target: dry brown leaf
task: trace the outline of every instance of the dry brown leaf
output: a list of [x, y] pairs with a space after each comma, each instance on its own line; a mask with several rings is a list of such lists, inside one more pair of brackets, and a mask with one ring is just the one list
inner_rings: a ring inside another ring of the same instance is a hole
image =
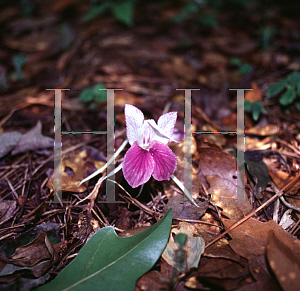
[[171, 207], [173, 210], [173, 217], [177, 218], [188, 219], [192, 219], [196, 220], [200, 218], [202, 216], [209, 206], [209, 205], [208, 201], [204, 201], [200, 203], [197, 203], [198, 207], [190, 203], [184, 203], [184, 197], [181, 195], [174, 195], [168, 202], [165, 206], [164, 208], [164, 212], [167, 212]]
[[[102, 161], [97, 161], [89, 157], [86, 149], [81, 151], [74, 156], [64, 159], [62, 163], [62, 191], [69, 191], [79, 193], [86, 191], [86, 186], [83, 184], [78, 187], [80, 181], [90, 174], [85, 174], [90, 171], [91, 165], [93, 165], [93, 168], [91, 172], [93, 172], [97, 169], [101, 168], [105, 163]], [[53, 173], [46, 186], [52, 190], [52, 185], [53, 181], [54, 173]], [[67, 173], [68, 167], [72, 171]]]
[[268, 124], [268, 125], [261, 127], [252, 127], [248, 129], [245, 130], [245, 134], [250, 135], [265, 136], [272, 135], [276, 135], [280, 133], [280, 130], [278, 125], [272, 124]]
[[16, 265], [22, 266], [24, 267], [28, 266], [30, 267], [36, 264], [40, 261], [45, 259], [49, 259], [51, 258], [51, 254], [49, 252], [48, 248], [51, 243], [47, 236], [46, 237], [46, 233], [42, 233], [33, 241], [25, 246], [18, 247], [15, 251], [15, 253], [10, 257], [14, 260], [12, 262]]
[[[7, 260], [1, 259], [7, 262], [7, 263], [0, 273], [0, 282], [12, 282], [23, 273], [30, 271], [36, 277], [40, 277], [46, 273], [54, 264], [58, 262], [59, 257], [54, 248], [46, 233], [43, 232], [33, 241], [25, 246], [18, 248], [13, 256], [17, 257]], [[38, 251], [37, 254], [33, 252]]]
[[[198, 149], [199, 155], [199, 160], [198, 160], [201, 170], [201, 172], [205, 177], [210, 187], [208, 191], [212, 196], [212, 202], [223, 209], [223, 213], [231, 219], [240, 219], [252, 211], [252, 206], [248, 203], [236, 203], [236, 159], [232, 155], [222, 152], [222, 150], [214, 145], [207, 144], [203, 144], [201, 148]], [[248, 197], [245, 197], [245, 201], [247, 201]]]
[[[252, 218], [251, 218], [246, 221], [228, 233], [233, 238], [229, 243], [230, 247], [238, 254], [243, 257], [249, 259], [251, 255], [263, 255], [265, 252], [265, 247], [267, 242], [268, 232], [269, 230], [273, 230], [280, 235], [284, 234], [286, 232], [272, 220], [264, 223]], [[234, 220], [222, 219], [222, 221], [227, 229], [237, 221]]]
[[[177, 167], [175, 172], [174, 175], [175, 176], [184, 184], [184, 141], [179, 142], [175, 144], [176, 143], [171, 143], [170, 146], [171, 149], [177, 157]], [[199, 194], [199, 182], [197, 176], [197, 169], [193, 167], [192, 170], [192, 191], [191, 195], [194, 199], [198, 198]], [[192, 140], [192, 145], [191, 149], [192, 155], [196, 154], [197, 149], [197, 145], [196, 141], [193, 137]], [[170, 191], [166, 191], [167, 198], [170, 199], [174, 196], [177, 195], [176, 191], [171, 188], [170, 187]]]
[[280, 289], [276, 282], [274, 280], [269, 272], [265, 256], [263, 255], [258, 256], [252, 255], [251, 255], [249, 259], [249, 267], [252, 274], [255, 279], [261, 283], [258, 285], [264, 286], [262, 290], [267, 291], [280, 291]]
[[12, 151], [12, 155], [16, 155], [16, 154], [25, 152], [31, 150], [43, 149], [46, 148], [53, 147], [54, 142], [53, 138], [52, 138], [42, 135], [42, 124], [39, 120], [36, 126], [21, 137], [15, 147]]
[[258, 101], [262, 101], [263, 100], [263, 96], [261, 91], [258, 86], [255, 82], [252, 82], [251, 85], [253, 90], [247, 90], [245, 93], [245, 100], [252, 102]]
[[136, 286], [136, 291], [153, 291], [168, 290], [169, 284], [169, 280], [163, 276], [162, 275], [161, 273], [155, 270], [144, 275], [137, 281]]
[[229, 260], [225, 259], [209, 258], [203, 257], [200, 262], [198, 269], [198, 274], [197, 279], [201, 282], [203, 279], [205, 282], [209, 282], [215, 286], [220, 286], [226, 290], [235, 290], [239, 287], [253, 282], [249, 269], [247, 262], [233, 262]]
[[[290, 176], [289, 173], [283, 171], [276, 168], [270, 167], [269, 168], [269, 174], [273, 181], [279, 189], [281, 189], [287, 184], [292, 181], [295, 177], [294, 176]], [[290, 188], [285, 192], [291, 195], [296, 194], [300, 188], [300, 181], [298, 181]]]
[[266, 253], [268, 262], [280, 285], [284, 291], [289, 291], [300, 290], [300, 280], [299, 282], [300, 274], [300, 244], [299, 240], [288, 233], [281, 234], [274, 232], [276, 231], [271, 230], [268, 234], [267, 244], [266, 249]]
[[0, 202], [0, 225], [9, 219], [15, 214], [17, 210], [16, 209], [16, 201], [12, 200], [3, 200], [1, 201]]
[[[228, 240], [224, 238], [222, 238], [208, 248], [206, 248], [204, 253], [203, 256], [207, 257], [216, 258], [220, 258], [227, 259], [238, 262], [240, 261], [240, 256], [236, 253], [230, 248]], [[214, 239], [214, 236], [204, 230], [197, 228], [197, 233], [201, 235], [205, 242], [207, 244]], [[203, 227], [203, 225], [200, 226]]]

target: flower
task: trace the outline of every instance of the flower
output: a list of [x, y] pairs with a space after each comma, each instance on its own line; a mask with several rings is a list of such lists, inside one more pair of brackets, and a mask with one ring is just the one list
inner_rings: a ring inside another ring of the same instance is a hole
[[123, 173], [125, 178], [131, 187], [135, 188], [145, 183], [150, 179], [151, 175], [158, 181], [169, 180], [171, 175], [174, 173], [177, 165], [177, 157], [166, 144], [171, 140], [173, 141], [172, 136], [177, 117], [177, 112], [171, 112], [164, 114], [158, 119], [157, 125], [154, 120], [144, 120], [144, 115], [139, 109], [132, 105], [126, 104], [125, 107], [125, 115], [127, 135], [128, 140], [131, 146], [124, 156], [123, 167]]

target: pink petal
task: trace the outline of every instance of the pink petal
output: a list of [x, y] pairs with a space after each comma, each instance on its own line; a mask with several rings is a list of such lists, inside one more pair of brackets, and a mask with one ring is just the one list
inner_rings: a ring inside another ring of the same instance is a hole
[[155, 163], [149, 151], [143, 149], [135, 142], [131, 147], [126, 153], [124, 157], [123, 166], [123, 172], [124, 176], [128, 183], [131, 187], [135, 188], [147, 182], [150, 178], [153, 172]]
[[125, 115], [126, 127], [127, 137], [130, 144], [131, 146], [136, 141], [137, 141], [144, 122], [144, 116], [141, 110], [140, 110], [134, 106], [129, 104], [125, 104], [125, 108], [124, 111]]
[[150, 150], [149, 151], [151, 154], [155, 163], [153, 174], [152, 174], [155, 179], [159, 181], [164, 180], [169, 180], [171, 175], [174, 173], [177, 166], [177, 158], [176, 156], [168, 146], [157, 141], [153, 141], [150, 146]]

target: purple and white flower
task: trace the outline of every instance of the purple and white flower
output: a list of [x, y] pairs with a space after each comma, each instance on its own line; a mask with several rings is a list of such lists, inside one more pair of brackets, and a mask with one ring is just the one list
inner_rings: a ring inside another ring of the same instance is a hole
[[144, 115], [139, 109], [132, 105], [126, 104], [125, 107], [125, 115], [127, 135], [128, 140], [131, 146], [129, 150], [125, 153], [122, 169], [125, 178], [131, 187], [135, 188], [145, 183], [150, 179], [151, 175], [158, 181], [169, 180], [175, 171], [177, 164], [177, 158], [176, 156], [167, 145], [170, 140], [173, 141], [172, 136], [177, 117], [177, 112], [170, 112], [162, 115], [156, 124], [154, 120], [144, 120]]

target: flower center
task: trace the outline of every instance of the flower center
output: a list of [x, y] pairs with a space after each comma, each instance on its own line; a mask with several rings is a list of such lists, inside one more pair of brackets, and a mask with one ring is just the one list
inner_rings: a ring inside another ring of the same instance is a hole
[[150, 143], [150, 132], [149, 125], [147, 126], [146, 127], [142, 135], [142, 143], [141, 147], [144, 149], [148, 150]]

